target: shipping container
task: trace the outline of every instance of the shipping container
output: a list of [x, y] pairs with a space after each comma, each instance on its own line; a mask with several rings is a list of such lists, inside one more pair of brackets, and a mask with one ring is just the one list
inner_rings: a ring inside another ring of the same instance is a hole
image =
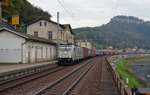
[[95, 50], [95, 55], [100, 55], [100, 51], [99, 50]]
[[104, 51], [102, 50], [100, 50], [100, 55], [104, 55]]
[[91, 55], [92, 57], [95, 56], [95, 50], [91, 49]]
[[104, 49], [104, 54], [107, 55], [107, 51], [105, 50]]
[[88, 49], [84, 47], [83, 46], [84, 58], [87, 58], [88, 56]]
[[91, 55], [91, 49], [88, 49], [88, 57], [92, 56]]

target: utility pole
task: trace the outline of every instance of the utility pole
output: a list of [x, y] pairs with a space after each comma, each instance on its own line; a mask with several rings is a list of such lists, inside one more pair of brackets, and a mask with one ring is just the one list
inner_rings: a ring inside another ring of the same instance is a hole
[[59, 20], [59, 12], [57, 12], [57, 59], [59, 55], [60, 42], [59, 31], [60, 31]]
[[0, 3], [0, 23], [2, 23], [2, 13], [1, 2]]

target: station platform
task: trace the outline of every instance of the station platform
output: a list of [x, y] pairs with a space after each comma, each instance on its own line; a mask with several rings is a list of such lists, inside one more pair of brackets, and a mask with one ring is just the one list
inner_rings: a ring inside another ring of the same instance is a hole
[[103, 59], [102, 70], [101, 82], [100, 95], [121, 95], [117, 90], [117, 86], [116, 86], [110, 71], [108, 70], [106, 61], [104, 60]]
[[42, 71], [42, 70], [51, 68], [57, 66], [57, 60], [52, 60], [54, 61], [49, 61], [43, 62], [33, 63], [19, 64], [6, 64], [8, 63], [4, 64], [0, 64], [0, 81], [8, 80], [8, 79], [17, 77], [31, 73], [33, 73], [37, 71]]

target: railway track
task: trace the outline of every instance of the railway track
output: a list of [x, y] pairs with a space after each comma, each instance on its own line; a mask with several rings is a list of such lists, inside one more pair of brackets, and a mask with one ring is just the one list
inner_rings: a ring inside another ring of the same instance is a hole
[[0, 82], [0, 92], [2, 92], [9, 89], [14, 88], [17, 86], [24, 84], [28, 82], [30, 82], [42, 77], [46, 76], [52, 73], [54, 73], [61, 70], [65, 68], [66, 67], [61, 67], [60, 66], [53, 68], [54, 69], [44, 71], [38, 72], [31, 74], [27, 75], [17, 78], [6, 81]]
[[70, 93], [71, 91], [77, 84], [86, 74], [92, 67], [97, 61], [97, 59], [100, 57], [95, 58], [95, 59], [88, 62], [82, 65], [71, 72], [60, 78], [52, 83], [41, 89], [35, 93], [33, 94], [36, 95], [66, 95]]
[[80, 63], [82, 64], [78, 64], [71, 66], [66, 66], [68, 67], [61, 66], [57, 68], [51, 69], [53, 70], [48, 70], [45, 72], [40, 72], [39, 74], [39, 72], [32, 74], [30, 74], [30, 75], [18, 78], [3, 82], [0, 83], [0, 95], [11, 95], [9, 94], [14, 95], [30, 95], [34, 93], [39, 89], [43, 88], [44, 87], [46, 86], [44, 85], [50, 84], [56, 80], [63, 76], [67, 73], [71, 71], [77, 67], [85, 63], [86, 62], [88, 62], [94, 59], [89, 59], [91, 60], [87, 60]]

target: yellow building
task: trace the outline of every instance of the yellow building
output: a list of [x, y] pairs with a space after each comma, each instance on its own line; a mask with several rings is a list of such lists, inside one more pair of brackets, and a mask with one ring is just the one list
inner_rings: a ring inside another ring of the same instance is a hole
[[76, 44], [82, 47], [86, 47], [87, 48], [92, 49], [92, 44], [91, 43], [87, 41], [77, 40]]
[[62, 26], [66, 27], [62, 30], [64, 31], [61, 31], [61, 40], [64, 40], [62, 41], [67, 42], [67, 44], [74, 44], [74, 35], [72, 31], [72, 29], [70, 25], [71, 24], [65, 24]]

